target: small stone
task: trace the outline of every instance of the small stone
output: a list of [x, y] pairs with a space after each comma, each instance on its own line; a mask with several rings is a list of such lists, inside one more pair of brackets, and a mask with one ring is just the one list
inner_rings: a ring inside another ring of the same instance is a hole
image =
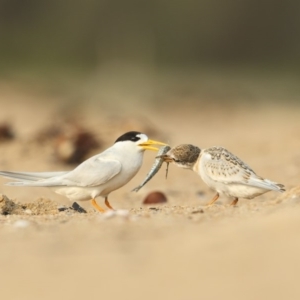
[[195, 210], [191, 212], [193, 214], [204, 213], [203, 209], [197, 209], [199, 210]]
[[167, 198], [164, 193], [156, 191], [157, 192], [152, 192], [147, 195], [143, 202], [143, 204], [147, 204], [145, 205], [152, 204], [156, 204], [165, 203], [167, 202]]
[[105, 211], [102, 215], [101, 213], [101, 218], [106, 219], [110, 219], [114, 217], [118, 217], [122, 219], [129, 219], [130, 215], [130, 212], [127, 210], [107, 210], [109, 211]]
[[65, 206], [58, 206], [58, 211], [61, 212], [67, 211], [69, 208]]
[[13, 223], [13, 226], [16, 228], [25, 228], [29, 226], [30, 224], [30, 222], [26, 220], [17, 220], [17, 221]]
[[117, 216], [123, 217], [127, 217], [131, 214], [130, 213], [128, 210], [122, 209], [118, 209], [120, 210], [115, 210]]
[[76, 202], [75, 201], [72, 205], [72, 207], [76, 212], [81, 213], [87, 213], [87, 211], [83, 208]]

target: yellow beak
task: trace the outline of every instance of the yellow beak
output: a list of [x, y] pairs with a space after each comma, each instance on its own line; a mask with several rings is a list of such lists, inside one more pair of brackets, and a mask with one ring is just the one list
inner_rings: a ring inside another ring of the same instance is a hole
[[149, 140], [143, 143], [139, 144], [143, 149], [148, 150], [158, 151], [159, 149], [159, 148], [151, 146], [152, 145], [157, 145], [166, 146], [167, 144], [160, 142], [152, 140]]

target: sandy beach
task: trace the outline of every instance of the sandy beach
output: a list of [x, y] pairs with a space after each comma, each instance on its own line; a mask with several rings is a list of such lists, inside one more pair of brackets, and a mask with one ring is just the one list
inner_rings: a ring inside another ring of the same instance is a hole
[[[300, 254], [300, 134], [299, 107], [272, 102], [201, 105], [191, 98], [172, 106], [172, 99], [162, 105], [150, 103], [141, 105], [137, 102], [117, 104], [91, 102], [68, 111], [62, 95], [34, 93], [28, 89], [2, 84], [0, 120], [10, 125], [14, 133], [14, 139], [0, 141], [0, 169], [12, 171], [48, 171], [73, 169], [76, 164], [67, 165], [55, 157], [55, 143], [53, 139], [40, 140], [47, 128], [65, 122], [66, 112], [93, 133], [99, 144], [88, 153], [87, 158], [112, 145], [119, 135], [130, 130], [144, 131], [150, 138], [166, 142], [173, 146], [183, 143], [190, 143], [202, 148], [214, 146], [224, 146], [252, 167], [259, 175], [285, 185], [288, 190], [284, 193], [269, 192], [252, 200], [241, 199], [236, 207], [229, 206], [231, 199], [222, 196], [212, 208], [204, 205], [215, 195], [195, 173], [171, 166], [166, 180], [164, 166], [154, 178], [137, 193], [130, 191], [144, 179], [155, 158], [155, 152], [145, 152], [142, 169], [127, 185], [111, 194], [109, 199], [116, 212], [96, 213], [89, 202], [79, 203], [88, 213], [80, 213], [70, 208], [72, 202], [46, 188], [29, 188], [4, 186], [8, 179], [0, 178], [0, 192], [20, 208], [0, 216], [0, 261], [1, 299], [25, 300], [44, 299], [170, 299], [174, 300], [219, 299], [273, 299], [299, 299]], [[167, 196], [167, 203], [159, 205], [143, 205], [143, 200], [152, 191], [161, 191]], [[98, 203], [103, 205], [103, 199], [98, 198]]]

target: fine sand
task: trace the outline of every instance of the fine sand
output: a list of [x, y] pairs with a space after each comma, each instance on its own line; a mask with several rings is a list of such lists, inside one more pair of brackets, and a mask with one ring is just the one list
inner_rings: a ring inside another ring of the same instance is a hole
[[[0, 259], [1, 299], [33, 300], [38, 299], [170, 299], [174, 300], [225, 299], [299, 299], [300, 257], [300, 134], [299, 108], [272, 103], [251, 105], [232, 104], [194, 105], [192, 100], [172, 105], [172, 101], [163, 105], [122, 105], [118, 108], [107, 103], [102, 105], [92, 102], [85, 106], [80, 106], [68, 115], [71, 123], [78, 123], [93, 133], [99, 144], [89, 152], [86, 157], [96, 154], [112, 144], [119, 135], [129, 130], [145, 131], [150, 138], [167, 142], [174, 146], [181, 143], [191, 143], [203, 148], [216, 145], [224, 146], [247, 163], [260, 175], [285, 185], [288, 192], [282, 193], [270, 192], [252, 200], [241, 199], [236, 207], [228, 206], [231, 200], [223, 196], [213, 207], [204, 207], [214, 194], [193, 172], [170, 166], [168, 178], [165, 180], [165, 165], [160, 171], [139, 193], [131, 192], [143, 179], [151, 167], [155, 156], [155, 152], [146, 152], [143, 167], [135, 178], [125, 186], [110, 195], [110, 202], [117, 212], [96, 213], [89, 202], [79, 203], [88, 213], [81, 213], [71, 208], [72, 203], [47, 188], [26, 188], [5, 186], [7, 179], [0, 178], [0, 211]], [[77, 164], [67, 165], [56, 154], [58, 140], [46, 134], [52, 126], [63, 126], [69, 107], [61, 104], [62, 96], [53, 95], [42, 98], [41, 94], [35, 94], [21, 88], [2, 86], [0, 120], [12, 127], [14, 138], [0, 140], [0, 170], [35, 171], [68, 170]], [[143, 205], [143, 200], [151, 191], [161, 191], [167, 196], [167, 203], [156, 205]], [[103, 199], [98, 199], [98, 204], [103, 205]]]

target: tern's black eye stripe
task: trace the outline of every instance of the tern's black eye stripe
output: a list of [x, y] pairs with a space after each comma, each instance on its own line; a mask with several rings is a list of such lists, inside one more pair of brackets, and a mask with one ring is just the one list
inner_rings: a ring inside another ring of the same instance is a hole
[[141, 133], [136, 131], [130, 131], [132, 132], [128, 132], [119, 137], [115, 142], [116, 144], [116, 142], [125, 141], [131, 141], [135, 142], [140, 140], [140, 137]]

